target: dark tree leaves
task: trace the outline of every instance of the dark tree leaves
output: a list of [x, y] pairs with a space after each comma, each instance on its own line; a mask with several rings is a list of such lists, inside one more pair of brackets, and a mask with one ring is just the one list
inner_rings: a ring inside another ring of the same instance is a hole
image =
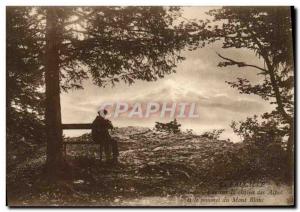
[[30, 139], [32, 141], [39, 141], [43, 139], [42, 132], [42, 127], [43, 105], [44, 96], [42, 92], [42, 87], [44, 83], [43, 76], [43, 67], [41, 63], [41, 57], [42, 53], [40, 47], [40, 35], [35, 26], [31, 13], [32, 9], [25, 7], [8, 7], [7, 10], [6, 27], [7, 31], [6, 50], [6, 65], [7, 69], [6, 74], [6, 90], [7, 130], [8, 140]]

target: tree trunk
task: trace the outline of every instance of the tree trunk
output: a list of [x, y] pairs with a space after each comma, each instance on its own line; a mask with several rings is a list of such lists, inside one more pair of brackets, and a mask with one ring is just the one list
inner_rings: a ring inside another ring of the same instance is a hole
[[286, 176], [287, 180], [289, 183], [293, 183], [294, 181], [294, 161], [295, 157], [294, 148], [294, 126], [293, 123], [290, 127], [289, 135], [287, 143], [287, 154], [288, 152], [287, 159], [287, 172]]
[[281, 95], [274, 70], [274, 67], [269, 59], [268, 54], [263, 46], [256, 37], [254, 33], [249, 28], [249, 33], [251, 34], [254, 41], [257, 45], [259, 48], [267, 66], [268, 72], [273, 90], [275, 95], [276, 103], [277, 103], [278, 111], [282, 117], [285, 122], [289, 124], [289, 129], [287, 145], [287, 177], [290, 182], [293, 182], [294, 172], [294, 158], [295, 160], [294, 153], [294, 118], [287, 113], [284, 108]]
[[280, 113], [284, 121], [285, 120], [289, 125], [289, 129], [287, 145], [287, 161], [286, 178], [289, 183], [293, 183], [294, 179], [293, 180], [294, 174], [294, 124], [293, 117], [287, 114], [284, 108], [281, 95], [280, 94], [279, 86], [278, 86], [273, 67], [271, 66], [269, 61], [267, 59], [266, 63], [268, 67], [270, 77], [272, 86], [274, 91], [277, 104], [279, 113]]
[[46, 106], [45, 119], [46, 123], [47, 155], [47, 171], [50, 176], [48, 177], [53, 177], [57, 174], [60, 169], [62, 162], [63, 157], [62, 154], [62, 140], [61, 117], [60, 95], [59, 68], [59, 28], [57, 24], [58, 19], [57, 18], [56, 7], [48, 7], [46, 10], [46, 39], [45, 66], [46, 72], [45, 76], [46, 92]]

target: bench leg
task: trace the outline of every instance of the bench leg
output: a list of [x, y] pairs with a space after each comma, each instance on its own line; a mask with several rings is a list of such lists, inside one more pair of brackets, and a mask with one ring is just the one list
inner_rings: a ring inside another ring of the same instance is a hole
[[101, 144], [99, 145], [99, 149], [100, 153], [99, 151], [100, 155], [100, 161], [102, 161], [102, 154], [103, 150], [102, 149], [102, 145]]
[[63, 155], [66, 159], [66, 153], [67, 155], [66, 150], [66, 144], [63, 144]]

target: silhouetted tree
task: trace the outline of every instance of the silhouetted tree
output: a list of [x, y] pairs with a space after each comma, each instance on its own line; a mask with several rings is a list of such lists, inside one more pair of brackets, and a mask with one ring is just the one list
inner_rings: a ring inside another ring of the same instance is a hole
[[[38, 37], [33, 37], [34, 41], [40, 47], [40, 51], [37, 55], [42, 63], [39, 67], [40, 72], [45, 74], [46, 102], [45, 118], [47, 143], [47, 167], [51, 174], [57, 172], [62, 160], [62, 139], [60, 96], [61, 88], [65, 91], [74, 88], [82, 88], [82, 81], [90, 77], [97, 86], [104, 86], [122, 81], [131, 85], [135, 80], [153, 81], [175, 71], [176, 64], [184, 59], [179, 52], [186, 48], [194, 48], [194, 44], [200, 41], [190, 34], [195, 26], [191, 24], [186, 24], [180, 20], [180, 9], [176, 7], [36, 7], [30, 8], [30, 12], [22, 18], [29, 19], [34, 26], [27, 28]], [[7, 11], [13, 11], [12, 7], [8, 7]]]
[[6, 65], [7, 69], [6, 74], [6, 120], [7, 142], [12, 144], [16, 149], [17, 142], [23, 140], [30, 143], [35, 142], [43, 142], [45, 137], [43, 132], [44, 128], [42, 120], [44, 115], [43, 104], [44, 95], [42, 91], [42, 87], [44, 82], [41, 62], [41, 51], [38, 38], [37, 31], [34, 29], [29, 30], [33, 25], [30, 15], [31, 8], [23, 7], [15, 7], [7, 9], [6, 24], [7, 35], [6, 40]]
[[276, 108], [270, 113], [263, 114], [262, 118], [267, 119], [274, 118], [278, 124], [278, 128], [285, 132], [284, 136], [288, 136], [287, 147], [289, 154], [289, 166], [292, 170], [293, 164], [293, 131], [294, 123], [293, 119], [294, 115], [294, 86], [293, 82], [294, 76], [292, 31], [291, 10], [289, 7], [224, 7], [220, 9], [212, 10], [208, 13], [214, 17], [214, 26], [210, 26], [210, 42], [221, 41], [223, 49], [234, 48], [238, 49], [243, 48], [253, 51], [258, 58], [262, 59], [264, 63], [263, 67], [244, 61], [239, 61], [233, 58], [229, 58], [218, 53], [218, 56], [224, 61], [219, 63], [219, 67], [235, 66], [252, 68], [259, 75], [264, 77], [263, 82], [254, 85], [248, 79], [238, 78], [237, 82], [227, 82], [231, 87], [236, 88], [243, 94], [253, 94], [258, 95], [272, 104], [276, 104]]

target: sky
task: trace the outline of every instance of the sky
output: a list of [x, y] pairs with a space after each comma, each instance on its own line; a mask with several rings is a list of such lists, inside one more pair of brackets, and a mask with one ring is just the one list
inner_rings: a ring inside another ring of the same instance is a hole
[[[257, 74], [256, 70], [252, 68], [245, 68], [231, 67], [221, 68], [217, 66], [221, 59], [217, 56], [217, 52], [227, 57], [263, 67], [263, 62], [256, 57], [253, 52], [245, 49], [234, 49], [226, 50], [221, 48], [220, 44], [216, 43], [193, 51], [185, 51], [181, 53], [187, 59], [177, 65], [176, 72], [154, 82], [150, 82], [138, 81], [131, 86], [120, 83], [112, 87], [101, 88], [94, 85], [89, 80], [85, 81], [83, 90], [74, 90], [61, 94], [62, 120], [63, 123], [91, 123], [97, 115], [97, 111], [101, 103], [109, 101], [112, 102], [125, 101], [133, 104], [137, 102], [195, 102], [197, 106], [196, 110], [199, 115], [199, 118], [187, 119], [177, 119], [181, 125], [183, 130], [190, 129], [199, 134], [214, 129], [225, 129], [224, 133], [221, 135], [221, 139], [230, 139], [236, 143], [240, 138], [235, 135], [230, 127], [231, 121], [240, 121], [255, 114], [261, 114], [267, 111], [271, 110], [271, 105], [257, 96], [241, 94], [235, 89], [230, 87], [225, 81], [234, 81], [238, 77], [246, 78], [253, 83], [257, 83], [262, 80]], [[154, 127], [156, 121], [163, 122], [171, 121], [171, 119], [156, 116], [151, 118], [128, 118], [124, 117], [112, 118], [113, 126], [120, 127], [131, 126]], [[193, 18], [202, 19], [210, 18], [204, 13], [213, 8], [205, 7], [185, 7], [183, 10], [183, 16], [189, 19]], [[87, 131], [69, 130], [63, 133], [68, 136], [76, 136]]]

